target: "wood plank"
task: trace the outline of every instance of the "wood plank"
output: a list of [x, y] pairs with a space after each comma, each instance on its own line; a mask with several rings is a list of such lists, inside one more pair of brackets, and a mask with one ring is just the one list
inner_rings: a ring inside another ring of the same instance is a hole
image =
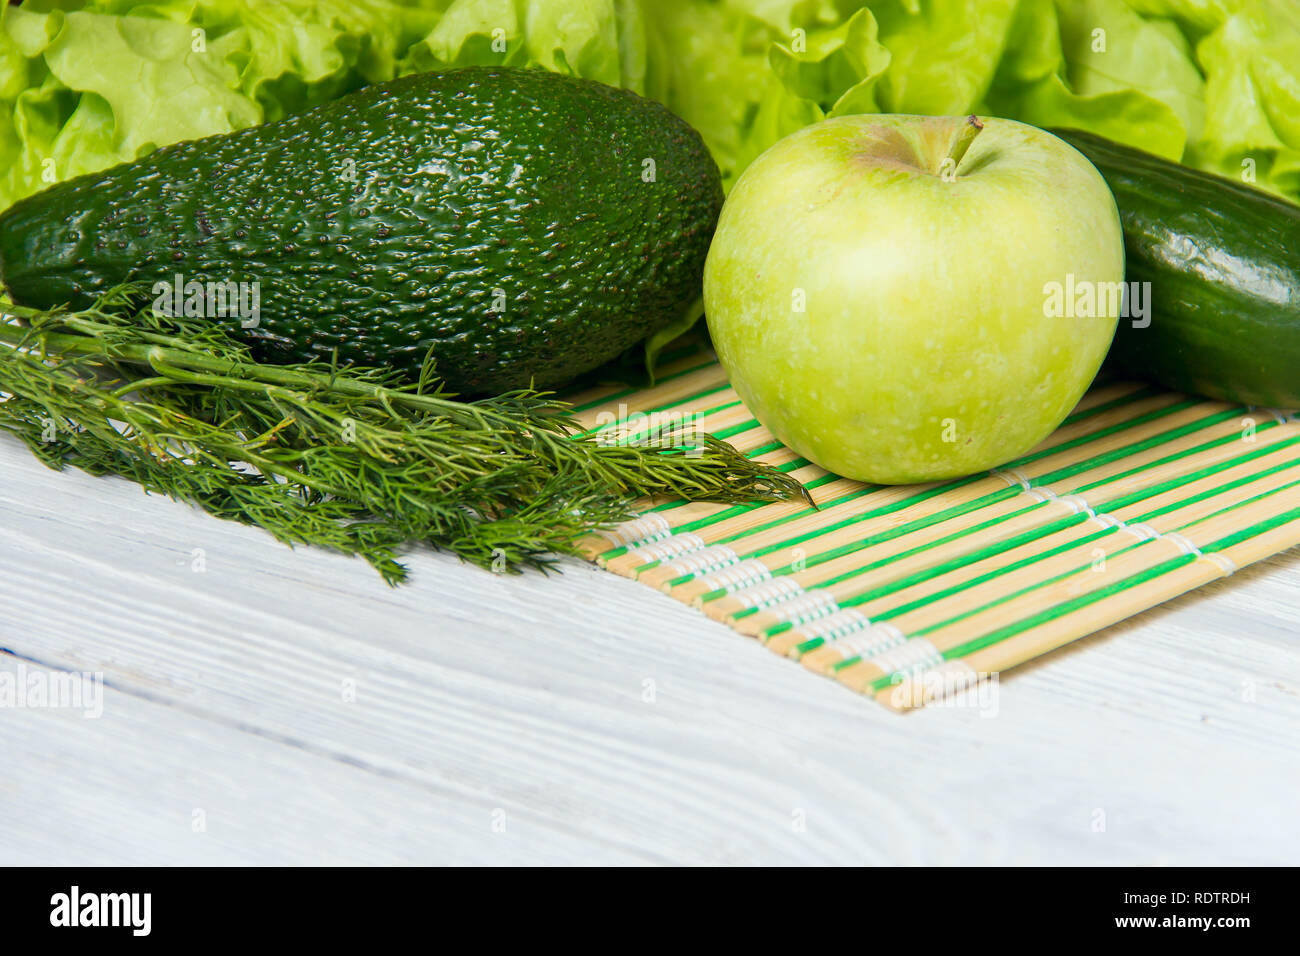
[[[895, 716], [644, 587], [573, 561], [559, 578], [493, 576], [440, 555], [414, 554], [412, 585], [392, 591], [360, 561], [281, 546], [260, 531], [217, 521], [117, 480], [48, 472], [11, 439], [0, 438], [0, 664], [102, 670], [110, 687], [101, 720], [57, 710], [0, 709], [0, 862], [87, 862], [1284, 863], [1300, 852], [1294, 794], [1300, 781], [1300, 552], [1283, 554], [1023, 668], [999, 682], [996, 712], [954, 706]], [[208, 807], [208, 833], [189, 832], [193, 807]], [[491, 832], [493, 809], [505, 810], [506, 834]], [[357, 701], [343, 701], [343, 680], [356, 680]], [[1091, 830], [1096, 810], [1106, 813], [1106, 832]], [[191, 570], [199, 548], [207, 570]]]

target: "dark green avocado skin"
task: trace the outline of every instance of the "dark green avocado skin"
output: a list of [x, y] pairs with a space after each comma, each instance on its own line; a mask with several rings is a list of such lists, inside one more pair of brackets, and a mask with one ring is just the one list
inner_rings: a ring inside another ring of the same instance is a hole
[[34, 307], [87, 306], [103, 291], [125, 281], [259, 282], [260, 325], [245, 331], [238, 317], [213, 318], [249, 339], [259, 359], [288, 362], [337, 355], [342, 363], [417, 371], [431, 346], [439, 376], [457, 393], [484, 394], [525, 386], [554, 387], [604, 362], [679, 316], [700, 293], [703, 265], [723, 199], [718, 171], [698, 134], [660, 104], [603, 84], [539, 71], [483, 67], [421, 74], [374, 86], [275, 123], [161, 148], [141, 160], [57, 184], [0, 213], [0, 278], [16, 303]]

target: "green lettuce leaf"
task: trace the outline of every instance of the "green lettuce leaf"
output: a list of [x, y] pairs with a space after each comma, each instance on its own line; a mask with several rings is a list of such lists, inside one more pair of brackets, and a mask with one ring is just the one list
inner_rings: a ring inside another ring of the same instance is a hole
[[[842, 112], [873, 112], [879, 110], [874, 87], [891, 62], [891, 53], [879, 42], [877, 21], [869, 9], [863, 8], [838, 27], [807, 32], [802, 31], [787, 44], [775, 43], [771, 46], [768, 59], [772, 70], [791, 95], [812, 102], [825, 111], [835, 108]], [[851, 103], [840, 105], [851, 94]]]
[[1169, 107], [1179, 120], [1187, 141], [1194, 142], [1199, 138], [1204, 117], [1204, 80], [1193, 61], [1192, 51], [1184, 35], [1169, 20], [1142, 18], [1121, 0], [1057, 0], [1057, 10], [1070, 83], [1075, 92], [1084, 96], [1135, 90]]
[[1256, 0], [1228, 17], [1197, 46], [1197, 55], [1207, 79], [1205, 126], [1188, 159], [1197, 165], [1294, 197], [1300, 192], [1300, 9], [1285, 0]]
[[[1118, 0], [1082, 0], [1078, 6], [1046, 0], [1022, 0], [1013, 23], [1007, 49], [988, 99], [989, 111], [1043, 127], [1069, 127], [1083, 129], [1174, 159], [1181, 158], [1188, 138], [1187, 124], [1201, 120], [1200, 77], [1180, 41], [1145, 22]], [[1165, 70], [1173, 79], [1157, 81], [1158, 71], [1140, 84], [1123, 78], [1140, 74], [1141, 55], [1150, 46], [1165, 60]], [[1144, 36], [1148, 26], [1156, 32]]]
[[454, 0], [430, 33], [410, 49], [403, 66], [412, 73], [468, 65], [499, 65], [537, 68], [579, 76], [645, 93], [646, 87], [646, 40], [641, 4], [627, 0]]
[[884, 112], [936, 115], [953, 115], [972, 112], [983, 100], [1002, 56], [1017, 5], [1016, 0], [984, 0], [976, 4], [963, 0], [926, 0], [915, 5], [899, 1], [872, 4], [879, 26], [880, 39], [891, 55], [891, 63], [880, 83], [880, 103]]
[[163, 0], [147, 3], [107, 0], [103, 2], [42, 3], [0, 8], [0, 156], [5, 160], [0, 180], [0, 209], [56, 181], [134, 159], [161, 145], [229, 131], [276, 119], [374, 81], [396, 75], [400, 58], [438, 19], [433, 7], [381, 0], [285, 0], [267, 4], [248, 0]]
[[1145, 16], [1165, 19], [1176, 22], [1184, 31], [1194, 36], [1203, 34], [1217, 27], [1229, 16], [1240, 8], [1246, 0], [1126, 0], [1127, 4], [1136, 12]]
[[873, 111], [1001, 115], [1042, 126], [1075, 126], [1295, 197], [1300, 193], [1300, 4], [1292, 0], [524, 0], [29, 0], [0, 11], [0, 207], [65, 177], [130, 160], [160, 145], [276, 119], [362, 86], [406, 73], [476, 64], [500, 64], [557, 71], [623, 86], [661, 100], [700, 131], [729, 187], [749, 163], [780, 138], [825, 116]]

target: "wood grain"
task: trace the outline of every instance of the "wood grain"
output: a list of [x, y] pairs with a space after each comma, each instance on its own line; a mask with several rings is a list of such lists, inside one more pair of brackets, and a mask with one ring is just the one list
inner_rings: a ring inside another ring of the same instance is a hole
[[[0, 863], [1288, 863], [1300, 852], [1294, 797], [1300, 778], [1300, 553], [1291, 551], [1077, 643], [1000, 681], [994, 707], [942, 706], [900, 717], [817, 676], [649, 588], [573, 561], [558, 578], [494, 576], [436, 554], [412, 554], [412, 584], [392, 591], [363, 563], [321, 552], [286, 549], [261, 532], [209, 518], [122, 481], [46, 471], [15, 442], [0, 437], [0, 666], [101, 671], [107, 688], [101, 719], [61, 709], [0, 709]], [[203, 810], [207, 829], [194, 832], [194, 810]]]

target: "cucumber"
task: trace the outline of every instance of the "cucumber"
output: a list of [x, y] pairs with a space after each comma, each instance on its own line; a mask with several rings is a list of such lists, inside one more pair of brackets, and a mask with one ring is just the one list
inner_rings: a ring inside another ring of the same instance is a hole
[[1149, 324], [1122, 316], [1109, 359], [1126, 372], [1178, 390], [1245, 404], [1283, 408], [1300, 408], [1300, 206], [1241, 183], [1184, 166], [1079, 130], [1051, 131], [1078, 149], [1099, 169], [1115, 196], [1125, 236], [1128, 282], [1149, 282]]

